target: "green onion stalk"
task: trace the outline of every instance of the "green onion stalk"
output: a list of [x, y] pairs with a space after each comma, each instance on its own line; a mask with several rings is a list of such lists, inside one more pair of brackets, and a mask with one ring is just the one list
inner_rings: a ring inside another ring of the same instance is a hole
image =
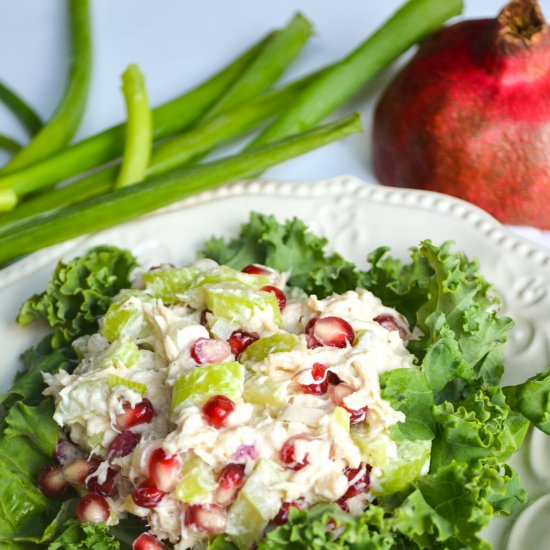
[[241, 179], [249, 174], [262, 170], [362, 130], [360, 118], [357, 114], [346, 118], [250, 151], [198, 166], [176, 170], [150, 180], [111, 191], [101, 196], [62, 209], [50, 215], [21, 226], [10, 232], [0, 236], [0, 265], [23, 255], [70, 238], [107, 228], [138, 217], [179, 200], [212, 188]]
[[[72, 60], [70, 68], [68, 82], [64, 95], [53, 116], [34, 136], [31, 141], [4, 166], [0, 173], [5, 174], [14, 172], [45, 159], [62, 148], [72, 139], [80, 124], [85, 108], [90, 80], [92, 52], [89, 10], [88, 0], [68, 0], [68, 7], [71, 32], [71, 50]], [[0, 185], [3, 188], [12, 186]], [[15, 194], [19, 192], [14, 188]]]

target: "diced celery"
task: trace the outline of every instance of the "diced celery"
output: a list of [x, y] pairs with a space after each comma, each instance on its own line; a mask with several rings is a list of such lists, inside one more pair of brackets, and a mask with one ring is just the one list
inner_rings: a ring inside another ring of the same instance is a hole
[[254, 404], [258, 404], [266, 406], [283, 406], [287, 404], [287, 393], [285, 387], [279, 382], [277, 382], [265, 375], [255, 374], [246, 380], [244, 385], [243, 396], [246, 401]]
[[114, 342], [98, 356], [97, 361], [98, 368], [106, 368], [112, 366], [117, 366], [120, 364], [127, 368], [131, 368], [141, 360], [140, 351], [138, 347], [133, 341], [128, 338], [120, 338]]
[[198, 502], [211, 492], [218, 486], [212, 469], [203, 461], [193, 454], [184, 464], [182, 469], [183, 477], [175, 490], [175, 496], [181, 501], [189, 504]]
[[374, 495], [383, 495], [395, 493], [405, 489], [408, 485], [421, 476], [424, 472], [424, 468], [429, 464], [431, 449], [431, 441], [421, 440], [411, 441], [407, 440], [397, 441], [397, 456], [388, 459], [386, 464], [381, 470], [381, 474], [378, 478], [377, 482], [371, 489]]
[[282, 320], [277, 300], [274, 294], [254, 289], [238, 283], [222, 283], [213, 285], [208, 285], [204, 287], [206, 305], [214, 316], [224, 318], [240, 326], [246, 326], [255, 317], [264, 318], [278, 325]]
[[259, 362], [263, 360], [271, 354], [290, 351], [295, 347], [298, 342], [298, 337], [292, 334], [282, 333], [272, 335], [262, 338], [254, 342], [246, 348], [244, 352], [240, 356], [240, 361], [245, 364]]
[[112, 388], [116, 386], [121, 385], [129, 388], [143, 395], [147, 389], [145, 385], [137, 382], [135, 382], [113, 374], [108, 374], [107, 381], [108, 385]]
[[387, 453], [388, 445], [394, 445], [388, 435], [369, 432], [367, 424], [360, 424], [351, 431], [351, 438], [359, 450], [363, 461], [375, 467], [382, 468], [386, 466], [388, 458]]
[[207, 285], [232, 282], [233, 283], [238, 283], [258, 289], [262, 287], [270, 284], [270, 278], [264, 275], [260, 275], [250, 274], [235, 270], [227, 266], [222, 265], [197, 278], [193, 286], [203, 286]]
[[177, 380], [173, 388], [171, 408], [174, 410], [181, 405], [195, 405], [200, 406], [215, 395], [223, 395], [235, 401], [242, 398], [245, 370], [241, 363], [235, 362], [224, 363], [214, 364], [197, 367], [182, 374]]
[[261, 459], [239, 493], [237, 499], [229, 511], [226, 531], [230, 536], [234, 544], [241, 550], [247, 550], [261, 537], [267, 524], [279, 511], [282, 501], [281, 496], [272, 488], [275, 484], [280, 482], [284, 474], [284, 470], [272, 461], [265, 459]]
[[342, 407], [336, 407], [333, 414], [334, 416], [334, 421], [339, 427], [343, 428], [346, 432], [350, 432], [350, 413]]
[[100, 332], [109, 342], [113, 342], [123, 335], [134, 338], [142, 338], [148, 335], [148, 327], [142, 309], [130, 299], [135, 298], [150, 303], [152, 300], [151, 296], [139, 290], [131, 290], [119, 295], [110, 306], [105, 315], [102, 321]]
[[166, 304], [172, 303], [180, 301], [183, 293], [189, 289], [193, 282], [201, 274], [201, 269], [194, 267], [186, 267], [184, 268], [179, 268], [156, 271], [150, 271], [143, 274], [142, 277], [146, 285], [147, 291], [156, 298], [160, 298]]

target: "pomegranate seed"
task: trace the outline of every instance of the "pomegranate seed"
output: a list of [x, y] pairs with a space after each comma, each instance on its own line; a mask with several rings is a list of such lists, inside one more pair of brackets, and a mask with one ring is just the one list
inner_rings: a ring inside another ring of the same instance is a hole
[[395, 317], [391, 315], [387, 314], [382, 314], [372, 319], [375, 321], [388, 331], [398, 331], [402, 339], [407, 339], [411, 336], [407, 329], [400, 325]]
[[105, 498], [99, 495], [93, 494], [87, 494], [79, 501], [76, 507], [77, 516], [80, 523], [90, 523], [95, 524], [104, 523], [110, 518], [110, 511], [109, 506]]
[[283, 311], [286, 305], [286, 297], [283, 291], [277, 287], [270, 285], [266, 285], [259, 290], [271, 293], [275, 295], [280, 311]]
[[54, 454], [54, 458], [62, 465], [72, 462], [78, 459], [83, 457], [83, 452], [77, 446], [65, 439], [58, 440]]
[[168, 493], [173, 491], [176, 487], [179, 481], [181, 475], [182, 463], [180, 457], [176, 455], [168, 456], [162, 448], [158, 448], [154, 450], [149, 459], [149, 474], [152, 481], [159, 490]]
[[343, 472], [350, 483], [348, 488], [342, 498], [345, 499], [353, 497], [359, 494], [365, 493], [368, 489], [370, 484], [370, 467], [366, 466], [361, 466], [358, 468], [352, 469], [348, 467]]
[[149, 478], [139, 484], [132, 492], [132, 499], [134, 500], [135, 504], [141, 507], [151, 509], [156, 507], [164, 497], [165, 493], [159, 490]]
[[344, 512], [348, 513], [351, 511], [350, 510], [349, 506], [344, 498], [341, 498], [335, 501], [335, 502]]
[[308, 385], [304, 384], [300, 384], [300, 388], [304, 393], [317, 395], [321, 395], [326, 393], [328, 389], [329, 381], [327, 373], [327, 367], [320, 363], [314, 363], [312, 370], [312, 377], [317, 382]]
[[313, 330], [316, 322], [317, 322], [319, 318], [317, 317], [312, 317], [308, 322], [304, 330], [305, 333], [311, 335], [313, 334]]
[[58, 498], [63, 496], [69, 488], [69, 484], [65, 479], [63, 473], [63, 469], [61, 465], [51, 465], [43, 468], [38, 475], [37, 484], [39, 488], [44, 494], [46, 496], [50, 498]]
[[248, 346], [257, 341], [259, 337], [255, 334], [253, 334], [243, 330], [235, 330], [230, 336], [228, 340], [232, 353], [237, 356], [245, 350]]
[[329, 316], [317, 320], [314, 324], [312, 333], [314, 337], [321, 345], [340, 348], [344, 348], [348, 345], [352, 344], [355, 338], [355, 334], [350, 324], [342, 318], [333, 316]]
[[191, 355], [195, 362], [199, 365], [218, 363], [222, 362], [231, 352], [230, 346], [226, 341], [204, 338], [199, 338], [194, 344], [191, 350]]
[[223, 506], [226, 506], [232, 503], [235, 499], [239, 490], [244, 483], [244, 472], [245, 466], [242, 464], [228, 463], [221, 471], [218, 477], [218, 487], [215, 493], [215, 499], [217, 503]]
[[233, 456], [234, 460], [242, 460], [246, 462], [249, 460], [254, 460], [258, 458], [259, 454], [258, 450], [255, 445], [240, 445]]
[[365, 421], [368, 411], [368, 407], [366, 406], [359, 409], [351, 409], [344, 406], [345, 410], [350, 414], [350, 425], [352, 425]]
[[120, 429], [125, 430], [140, 424], [150, 423], [155, 415], [155, 411], [153, 406], [149, 399], [145, 398], [141, 402], [137, 403], [132, 409], [129, 403], [124, 403], [123, 407], [125, 412], [116, 416], [117, 425]]
[[318, 320], [318, 317], [313, 317], [307, 322], [305, 329], [307, 349], [314, 349], [321, 346], [321, 345], [313, 335], [313, 329], [315, 325]]
[[352, 387], [344, 383], [335, 385], [332, 391], [332, 400], [336, 405], [345, 409], [350, 415], [350, 424], [356, 424], [365, 420], [368, 412], [368, 406], [357, 409], [352, 409], [345, 405], [344, 399], [355, 391]]
[[149, 533], [143, 533], [134, 541], [132, 546], [133, 550], [168, 550], [168, 547], [160, 541], [156, 537]]
[[257, 275], [272, 276], [274, 271], [262, 265], [258, 264], [250, 264], [245, 266], [241, 271], [248, 274]]
[[227, 515], [223, 508], [214, 504], [208, 505], [189, 505], [186, 509], [184, 519], [184, 525], [198, 532], [211, 535], [223, 533], [226, 527]]
[[90, 477], [87, 481], [86, 484], [87, 489], [92, 493], [104, 496], [114, 497], [118, 495], [117, 478], [118, 470], [110, 467], [107, 470], [104, 481], [100, 483], [97, 476]]
[[322, 345], [311, 335], [307, 334], [306, 337], [306, 344], [308, 349], [314, 349], [319, 347]]
[[288, 522], [289, 512], [292, 507], [298, 510], [302, 510], [304, 507], [304, 501], [292, 501], [290, 502], [283, 502], [277, 514], [273, 519], [274, 523], [277, 525], [283, 525]]
[[216, 395], [211, 398], [203, 405], [202, 410], [206, 420], [210, 425], [218, 429], [220, 429], [225, 423], [228, 417], [235, 408], [234, 402], [230, 399], [222, 395]]
[[140, 440], [141, 436], [128, 430], [125, 430], [118, 434], [111, 442], [108, 449], [108, 458], [111, 460], [129, 455], [136, 447]]
[[73, 462], [65, 465], [63, 468], [63, 474], [67, 482], [75, 486], [84, 486], [86, 478], [95, 472], [101, 463], [97, 460], [93, 459], [86, 460], [85, 458], [79, 458]]
[[295, 443], [296, 440], [306, 440], [310, 439], [309, 436], [297, 435], [289, 438], [283, 445], [279, 453], [280, 460], [284, 464], [286, 468], [295, 471], [301, 470], [303, 468], [308, 464], [308, 455], [306, 452], [300, 460], [297, 460], [295, 454], [296, 454]]
[[329, 371], [328, 374], [329, 384], [333, 385], [337, 385], [341, 383], [342, 381], [338, 376], [337, 374], [331, 371]]

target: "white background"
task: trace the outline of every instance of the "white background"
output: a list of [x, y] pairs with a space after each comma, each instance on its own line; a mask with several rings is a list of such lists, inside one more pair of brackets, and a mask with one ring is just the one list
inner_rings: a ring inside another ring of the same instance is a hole
[[[124, 106], [120, 90], [120, 75], [129, 62], [137, 62], [146, 76], [151, 104], [156, 105], [178, 95], [214, 72], [272, 28], [283, 25], [298, 9], [314, 22], [315, 34], [299, 59], [285, 76], [285, 80], [336, 60], [350, 51], [397, 9], [402, 0], [91, 0], [94, 43], [94, 71], [88, 106], [77, 138], [86, 136], [122, 120], [124, 116]], [[0, 0], [0, 78], [20, 93], [45, 117], [52, 113], [64, 89], [67, 61], [67, 35], [64, 0]], [[311, 179], [349, 173], [374, 182], [369, 160], [369, 139], [372, 105], [390, 75], [389, 71], [370, 85], [342, 111], [358, 110], [363, 112], [366, 132], [271, 169], [269, 176], [292, 179]], [[505, 0], [466, 0], [465, 17], [492, 17], [498, 13]], [[25, 134], [0, 105], [0, 131], [22, 139]], [[550, 0], [541, 0], [540, 4], [550, 20]]]

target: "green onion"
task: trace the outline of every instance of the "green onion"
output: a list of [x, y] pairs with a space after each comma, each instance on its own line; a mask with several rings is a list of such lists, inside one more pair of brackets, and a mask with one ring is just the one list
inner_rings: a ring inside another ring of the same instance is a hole
[[27, 131], [30, 136], [34, 135], [42, 128], [43, 124], [41, 119], [31, 107], [13, 91], [0, 81], [0, 102], [4, 103], [13, 114], [20, 122]]
[[89, 11], [88, 0], [68, 0], [69, 15], [72, 41], [72, 61], [69, 73], [69, 80], [63, 97], [52, 118], [33, 138], [28, 145], [12, 158], [2, 169], [2, 173], [12, 172], [46, 158], [63, 147], [72, 139], [78, 128], [85, 108], [91, 72], [91, 37], [89, 21]]
[[[66, 148], [36, 164], [0, 178], [0, 188], [12, 188], [21, 195], [31, 190], [46, 187], [87, 171], [115, 158], [121, 154], [124, 141], [124, 125], [120, 124]], [[153, 139], [158, 140], [180, 131], [191, 125], [219, 98], [263, 48], [272, 35], [269, 35], [238, 58], [216, 75], [189, 92], [153, 109]]]
[[127, 115], [125, 149], [120, 169], [116, 183], [116, 187], [123, 187], [143, 180], [151, 156], [152, 140], [152, 118], [143, 76], [137, 65], [129, 65], [122, 77], [122, 90], [126, 101]]
[[0, 189], [0, 210], [4, 209], [8, 210], [12, 208], [17, 203], [17, 198], [13, 190], [9, 189]]
[[[318, 72], [279, 89], [267, 92], [235, 108], [208, 119], [191, 129], [158, 145], [153, 151], [151, 162], [145, 173], [146, 177], [156, 176], [176, 168], [190, 164], [220, 144], [253, 129], [262, 122], [273, 116], [292, 101], [306, 84], [317, 77]], [[10, 230], [22, 223], [27, 223], [33, 218], [46, 215], [65, 206], [92, 198], [110, 190], [113, 186], [118, 170], [117, 166], [112, 166], [99, 172], [86, 177], [72, 184], [41, 194], [22, 203], [11, 211], [0, 214], [0, 234]]]
[[15, 153], [19, 151], [22, 147], [20, 143], [8, 136], [0, 134], [0, 148], [10, 153]]
[[209, 117], [232, 108], [245, 101], [254, 97], [259, 93], [269, 88], [280, 76], [301, 51], [312, 34], [312, 24], [298, 12], [285, 28], [276, 32], [270, 41], [245, 72], [207, 114]]
[[33, 221], [10, 232], [0, 236], [0, 265], [30, 252], [77, 236], [106, 228], [135, 218], [181, 199], [241, 178], [274, 165], [362, 130], [359, 115], [353, 115], [346, 118], [247, 152], [196, 167], [176, 170], [148, 181], [129, 186], [63, 209], [46, 217]]
[[252, 146], [274, 140], [313, 127], [354, 95], [372, 78], [397, 57], [425, 36], [438, 28], [450, 17], [460, 14], [463, 8], [463, 0], [409, 0], [381, 27], [348, 56], [334, 65], [302, 91], [300, 95], [254, 142]]

